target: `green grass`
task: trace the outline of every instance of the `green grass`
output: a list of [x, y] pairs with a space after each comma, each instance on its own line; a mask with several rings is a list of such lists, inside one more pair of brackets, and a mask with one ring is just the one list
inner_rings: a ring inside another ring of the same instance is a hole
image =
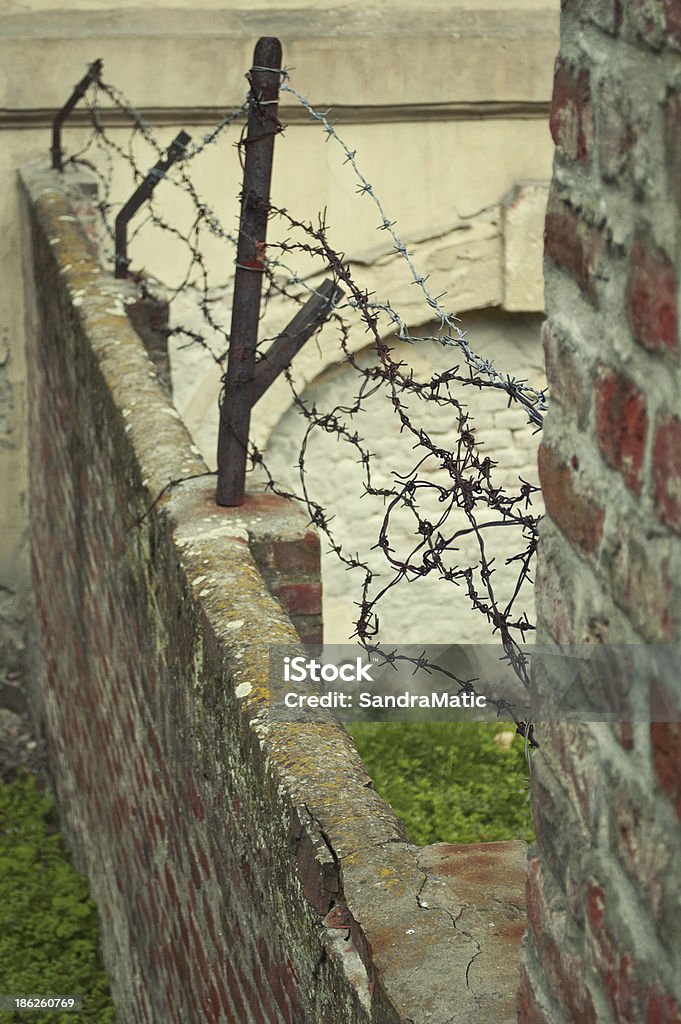
[[[86, 880], [71, 867], [50, 796], [38, 790], [33, 775], [21, 774], [11, 783], [0, 786], [0, 994], [84, 995], [83, 1013], [26, 1012], [0, 1013], [0, 1021], [9, 1024], [115, 1024], [115, 1013], [99, 955], [97, 907], [89, 897]], [[522, 838], [533, 839], [527, 787], [528, 769], [522, 740], [517, 737], [508, 751], [493, 741], [496, 733], [510, 726], [470, 723], [362, 723], [349, 728], [377, 790], [388, 800], [406, 825], [411, 841], [420, 845], [436, 842], [468, 843]]]
[[440, 842], [465, 843], [534, 838], [528, 791], [529, 768], [525, 757], [523, 740], [517, 735], [509, 749], [504, 749], [493, 739], [496, 733], [514, 728], [510, 725], [471, 723], [361, 723], [348, 727], [377, 791], [388, 801], [405, 824], [411, 841], [418, 845]]
[[38, 790], [33, 776], [22, 773], [11, 783], [0, 785], [0, 994], [83, 995], [83, 1012], [0, 1012], [0, 1021], [15, 1024], [34, 1021], [39, 1024], [115, 1024], [116, 1019], [107, 978], [101, 965], [98, 942], [99, 931], [96, 905], [88, 896], [87, 880], [71, 867], [63, 838], [57, 830], [57, 818], [52, 798]]

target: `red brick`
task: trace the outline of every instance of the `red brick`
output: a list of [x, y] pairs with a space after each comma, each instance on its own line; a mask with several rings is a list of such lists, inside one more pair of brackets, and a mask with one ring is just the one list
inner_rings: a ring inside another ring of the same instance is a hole
[[591, 224], [581, 216], [577, 209], [566, 202], [552, 198], [549, 203], [545, 225], [545, 254], [554, 265], [572, 275], [585, 297], [595, 306], [597, 298], [596, 274], [605, 245], [605, 232], [603, 228]]
[[587, 917], [592, 929], [599, 928], [603, 921], [605, 908], [605, 894], [603, 889], [599, 884], [591, 883], [587, 888], [586, 905]]
[[612, 589], [616, 603], [627, 612], [632, 623], [648, 642], [669, 641], [672, 637], [675, 619], [670, 567], [671, 552], [668, 538], [646, 538], [640, 522], [634, 521], [623, 524], [619, 531], [619, 544], [613, 560], [611, 576]]
[[647, 992], [645, 1007], [645, 1024], [681, 1024], [681, 1007], [669, 993], [661, 991], [656, 987], [651, 986]]
[[320, 547], [318, 534], [309, 530], [304, 536], [293, 541], [272, 541], [270, 545], [273, 568], [281, 572], [292, 572], [299, 575], [303, 573], [320, 574]]
[[135, 776], [137, 792], [143, 793], [147, 787], [145, 784], [145, 776], [146, 774], [143, 762], [138, 758], [134, 763], [133, 768]]
[[632, 246], [627, 290], [629, 319], [634, 338], [650, 352], [675, 353], [678, 349], [678, 320], [677, 311], [678, 291], [675, 269], [667, 254], [660, 248], [642, 239], [637, 239]]
[[300, 1019], [303, 1012], [299, 997], [298, 981], [290, 960], [285, 963], [278, 959], [272, 959], [265, 967], [266, 975], [274, 995], [275, 1001], [287, 1024], [296, 1024]]
[[624, 750], [630, 751], [634, 749], [634, 744], [633, 723], [625, 721], [619, 723], [615, 723], [613, 727], [613, 734]]
[[660, 520], [669, 526], [677, 533], [681, 533], [681, 422], [678, 418], [666, 415], [660, 418], [657, 424], [653, 445], [652, 462], [652, 476], [656, 509]]
[[652, 802], [649, 810], [641, 805], [641, 793], [630, 795], [620, 795], [613, 807], [611, 819], [611, 844], [653, 918], [658, 918], [662, 899], [662, 881], [669, 859], [669, 851], [659, 843], [652, 830], [654, 814]]
[[221, 1002], [219, 994], [214, 983], [209, 981], [201, 1003], [203, 1013], [202, 1024], [219, 1024], [222, 1018], [221, 1009]]
[[664, 4], [666, 24], [666, 30], [670, 38], [679, 46], [681, 46], [681, 6], [677, 0], [665, 0]]
[[537, 1003], [536, 997], [525, 964], [521, 965], [521, 978], [518, 996], [518, 1024], [551, 1024], [549, 1019]]
[[[596, 827], [602, 782], [589, 729], [581, 722], [563, 722], [559, 723], [545, 723], [542, 727], [543, 746], [550, 761], [555, 776], [568, 798], [570, 809], [584, 837], [591, 835]], [[554, 867], [560, 871], [560, 864]]]
[[560, 460], [550, 448], [543, 444], [539, 448], [538, 463], [542, 492], [547, 513], [574, 546], [588, 554], [595, 551], [601, 540], [603, 524], [603, 510], [590, 498], [580, 492], [576, 484], [574, 471]]
[[[271, 1013], [269, 995], [267, 986], [258, 985], [255, 965], [253, 965], [249, 971], [248, 976], [237, 966], [237, 970], [242, 991], [250, 1009], [253, 1015], [258, 1017], [262, 1022], [262, 1009], [265, 1008], [266, 1012]], [[277, 1023], [281, 1019], [279, 1014], [276, 1014]]]
[[627, 486], [636, 494], [640, 493], [642, 478], [641, 474], [648, 423], [645, 397], [627, 376], [615, 371], [605, 374], [603, 369], [596, 382], [595, 392], [596, 410], [596, 433], [600, 448], [609, 464], [621, 472]]
[[543, 879], [542, 862], [540, 857], [534, 856], [528, 862], [526, 884], [528, 926], [539, 941], [544, 931], [550, 924], [550, 915], [543, 889]]
[[213, 948], [218, 948], [221, 944], [218, 939], [218, 934], [206, 891], [204, 888], [201, 898], [201, 910], [204, 929], [211, 941]]
[[613, 957], [614, 961], [612, 965], [603, 965], [601, 972], [606, 990], [610, 998], [616, 1020], [630, 1024], [638, 1024], [640, 1019], [639, 1010], [639, 1002], [634, 970], [634, 964], [632, 956], [627, 952], [620, 956], [614, 953], [613, 943]]
[[634, 0], [632, 13], [639, 32], [643, 39], [656, 49], [671, 44], [681, 48], [681, 11], [678, 0]]
[[221, 972], [219, 964], [215, 968], [216, 979], [215, 983], [218, 991], [222, 1007], [227, 1020], [234, 1020], [234, 1015], [233, 1008], [229, 996], [227, 986]]
[[651, 717], [650, 734], [654, 768], [660, 786], [672, 802], [677, 816], [681, 821], [681, 724], [679, 720], [679, 708], [663, 685], [657, 682], [651, 690]]
[[618, 32], [622, 24], [623, 18], [623, 4], [624, 0], [612, 0], [611, 15], [612, 16], [611, 31], [615, 34]]
[[583, 963], [576, 957], [568, 953], [553, 940], [546, 938], [538, 952], [546, 971], [548, 980], [557, 1002], [565, 1008], [567, 1020], [581, 1024], [598, 1024], [596, 1013], [591, 996], [585, 982]]
[[164, 867], [164, 872], [166, 883], [166, 888], [172, 904], [177, 904], [178, 896], [174, 878], [169, 864], [167, 861]]
[[228, 995], [230, 1001], [234, 1006], [237, 1012], [237, 1021], [248, 1021], [248, 1016], [239, 983], [231, 962], [230, 958], [225, 958], [222, 962], [222, 966]]
[[628, 952], [621, 953], [612, 931], [603, 924], [604, 894], [600, 886], [590, 887], [587, 899], [587, 915], [590, 927], [588, 932], [590, 954], [589, 959], [590, 964], [600, 976], [613, 1008], [615, 1020], [629, 1024], [636, 1024], [640, 1018], [640, 1008], [634, 970], [633, 956]]
[[202, 821], [205, 819], [205, 810], [203, 802], [197, 791], [192, 773], [188, 772], [186, 778], [187, 791], [192, 812], [195, 820]]
[[550, 126], [552, 137], [559, 151], [570, 160], [583, 163], [588, 159], [593, 144], [594, 134], [593, 112], [589, 71], [584, 68], [576, 68], [559, 57], [555, 68], [550, 119]]
[[314, 582], [285, 584], [275, 588], [272, 592], [280, 601], [286, 611], [292, 614], [299, 614], [312, 615], [321, 614], [321, 584]]
[[315, 657], [320, 655], [323, 644], [323, 627], [320, 623], [314, 628], [310, 630], [306, 629], [307, 623], [304, 621], [297, 620], [294, 624], [297, 630], [302, 644], [309, 649], [309, 653]]
[[154, 809], [151, 819], [155, 827], [156, 832], [159, 834], [161, 842], [165, 840], [167, 832], [167, 828], [168, 824], [165, 815], [160, 813]]
[[201, 888], [202, 884], [202, 879], [197, 862], [192, 849], [190, 845], [187, 852], [190, 874], [194, 888], [197, 890]]
[[210, 880], [211, 876], [211, 867], [209, 859], [202, 844], [199, 841], [197, 848], [197, 854], [206, 880]]
[[557, 402], [566, 411], [576, 414], [578, 429], [586, 428], [590, 402], [589, 394], [590, 390], [576, 352], [560, 334], [551, 321], [547, 320], [543, 325], [542, 334], [547, 377], [552, 402]]
[[152, 761], [155, 765], [164, 760], [163, 753], [158, 739], [151, 723], [149, 723], [147, 727], [147, 740], [152, 749], [153, 755]]
[[203, 938], [199, 933], [195, 923], [192, 910], [188, 920], [188, 925], [191, 936], [192, 954], [195, 968], [200, 973], [202, 977], [207, 976], [209, 968], [209, 961], [204, 947]]
[[176, 941], [171, 948], [172, 957], [175, 967], [177, 977], [181, 990], [187, 987], [192, 976], [192, 969], [189, 964], [186, 954], [186, 949], [182, 947]]
[[267, 1015], [267, 1020], [266, 1024], [280, 1024], [280, 1019], [279, 1015], [268, 997], [269, 989], [259, 965], [256, 961], [252, 966], [253, 979], [256, 989], [260, 995], [262, 1011]]

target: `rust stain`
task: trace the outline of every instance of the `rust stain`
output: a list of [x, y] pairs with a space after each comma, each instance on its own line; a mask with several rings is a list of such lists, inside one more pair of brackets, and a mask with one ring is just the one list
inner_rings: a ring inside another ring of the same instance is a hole
[[515, 947], [519, 946], [527, 926], [527, 922], [523, 917], [516, 920], [505, 922], [495, 926], [492, 936]]
[[353, 918], [347, 907], [342, 905], [337, 905], [330, 910], [324, 919], [324, 923], [328, 928], [347, 929], [353, 924]]

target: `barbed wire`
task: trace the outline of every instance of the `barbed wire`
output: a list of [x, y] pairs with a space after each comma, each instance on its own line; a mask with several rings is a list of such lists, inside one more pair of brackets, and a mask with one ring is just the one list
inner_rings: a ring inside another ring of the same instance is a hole
[[[319, 275], [330, 272], [346, 294], [328, 319], [338, 335], [338, 357], [358, 378], [355, 399], [323, 411], [297, 385], [291, 367], [285, 373], [293, 404], [305, 423], [297, 463], [300, 491], [275, 478], [262, 451], [249, 443], [251, 467], [263, 474], [268, 489], [304, 504], [312, 523], [326, 536], [329, 549], [349, 571], [360, 574], [354, 636], [373, 658], [389, 665], [405, 658], [380, 643], [379, 610], [387, 592], [429, 576], [464, 589], [472, 610], [484, 617], [518, 678], [529, 689], [528, 660], [522, 646], [534, 627], [526, 609], [515, 609], [524, 583], [531, 583], [539, 517], [531, 508], [537, 487], [519, 477], [513, 492], [495, 482], [496, 462], [482, 451], [471, 416], [457, 389], [476, 395], [486, 389], [500, 391], [526, 414], [529, 428], [540, 429], [547, 398], [543, 390], [496, 368], [492, 361], [475, 352], [457, 318], [441, 306], [442, 295], [433, 295], [376, 193], [359, 168], [356, 151], [346, 145], [325, 113], [318, 112], [292, 84], [289, 70], [281, 73], [281, 91], [295, 98], [340, 150], [356, 179], [358, 194], [369, 196], [377, 209], [380, 223], [427, 305], [436, 333], [415, 337], [395, 306], [371, 296], [357, 281], [350, 261], [333, 248], [323, 214], [314, 225], [270, 201], [267, 207], [271, 235], [274, 222], [283, 226], [285, 237], [269, 241], [263, 262], [265, 307], [275, 299], [301, 305], [315, 292]], [[166, 333], [204, 347], [221, 367], [225, 365], [230, 333], [212, 310], [216, 298], [228, 295], [228, 281], [217, 281], [203, 249], [206, 232], [236, 258], [237, 232], [225, 229], [214, 209], [197, 190], [191, 172], [197, 160], [231, 129], [258, 100], [252, 89], [247, 98], [186, 151], [162, 177], [186, 198], [192, 211], [189, 228], [181, 228], [163, 213], [161, 191], [153, 194], [128, 241], [133, 242], [149, 223], [186, 249], [186, 268], [179, 283], [170, 289], [171, 302], [190, 288], [197, 291], [197, 306], [206, 331], [175, 322]], [[90, 136], [70, 162], [90, 166], [99, 181], [104, 259], [112, 262], [113, 214], [122, 204], [114, 196], [114, 178], [127, 166], [129, 183], [137, 186], [147, 175], [135, 148], [140, 139], [154, 158], [165, 153], [151, 127], [119, 89], [98, 78], [85, 97], [91, 120]], [[321, 432], [350, 447], [362, 472], [362, 495], [381, 500], [384, 509], [373, 549], [380, 557], [380, 570], [375, 569], [369, 552], [352, 554], [336, 529], [334, 510], [328, 511], [315, 496], [315, 482], [307, 464], [311, 437]], [[410, 440], [414, 461], [394, 468], [389, 482], [375, 478], [372, 452], [354, 424], [377, 395], [386, 399], [397, 421], [399, 435]], [[419, 381], [406, 363], [393, 355], [390, 337], [417, 344], [433, 341], [456, 354], [461, 363]], [[514, 584], [504, 601], [496, 594], [494, 537], [503, 529], [516, 531], [516, 550], [504, 563], [514, 567]], [[454, 442], [448, 447], [429, 430], [420, 412], [427, 407], [443, 408], [452, 413]], [[127, 140], [122, 144], [104, 127], [102, 97], [131, 120]], [[475, 680], [463, 678], [422, 656], [410, 660], [415, 667], [449, 676], [462, 690], [474, 690]], [[393, 522], [407, 513], [414, 531], [407, 551], [397, 550]], [[370, 365], [353, 353], [351, 337], [360, 326], [368, 333], [373, 355]], [[519, 732], [533, 745], [532, 728], [507, 701], [489, 701], [514, 719]], [[268, 110], [273, 134], [282, 134], [285, 126]], [[475, 557], [463, 558], [460, 545], [475, 541]], [[311, 261], [309, 274], [293, 267], [290, 259]], [[422, 512], [426, 502], [435, 500], [438, 512], [430, 517]], [[259, 340], [257, 358], [262, 358], [268, 338]], [[243, 154], [244, 132], [235, 146]]]
[[[328, 139], [332, 139], [339, 146], [359, 183], [357, 190], [358, 194], [370, 197], [378, 211], [381, 222], [378, 229], [386, 232], [392, 240], [395, 252], [403, 258], [412, 276], [412, 283], [418, 286], [435, 317], [439, 318], [441, 331], [453, 331], [453, 337], [448, 333], [440, 334], [438, 338], [442, 344], [453, 344], [460, 348], [470, 368], [487, 377], [508, 393], [510, 397], [524, 406], [531, 422], [541, 427], [543, 421], [540, 412], [546, 409], [545, 391], [526, 386], [524, 382], [498, 372], [491, 361], [477, 354], [471, 347], [457, 322], [459, 318], [447, 312], [439, 301], [445, 294], [434, 296], [426, 286], [428, 277], [420, 274], [404, 242], [399, 238], [394, 229], [396, 221], [391, 221], [373, 187], [363, 175], [356, 160], [357, 151], [350, 149], [337, 132], [334, 125], [328, 120], [328, 112], [317, 111], [305, 96], [291, 85], [289, 70], [283, 69], [280, 90], [295, 97], [307, 111], [312, 120], [320, 124]], [[409, 336], [407, 328], [397, 312], [388, 303], [377, 303], [372, 306], [387, 312], [397, 327], [397, 336], [403, 340]]]

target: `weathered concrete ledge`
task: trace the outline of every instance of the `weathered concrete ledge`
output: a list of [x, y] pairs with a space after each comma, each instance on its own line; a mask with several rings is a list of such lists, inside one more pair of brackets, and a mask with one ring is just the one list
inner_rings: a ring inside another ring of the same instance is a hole
[[35, 165], [22, 172], [30, 246], [27, 255], [31, 431], [31, 522], [38, 639], [45, 669], [33, 702], [49, 747], [56, 794], [68, 836], [99, 903], [105, 959], [122, 1021], [259, 1021], [338, 1024], [497, 1024], [514, 1020], [524, 909], [524, 842], [414, 848], [388, 805], [376, 793], [345, 731], [337, 725], [276, 723], [268, 720], [268, 644], [298, 640], [294, 626], [262, 575], [286, 598], [278, 572], [298, 546], [303, 563], [311, 545], [302, 515], [297, 538], [291, 509], [257, 495], [241, 510], [215, 507], [214, 485], [124, 312], [131, 295], [97, 265], [61, 178]]
[[[558, 44], [559, 11], [554, 2], [518, 10], [472, 9], [443, 0], [421, 3], [380, 5], [334, 4], [321, 8], [308, 2], [260, 8], [227, 0], [222, 4], [194, 4], [190, 10], [154, 2], [134, 9], [82, 10], [61, 9], [0, 12], [0, 61], [7, 72], [0, 86], [0, 108], [19, 112], [30, 95], [33, 107], [53, 107], [55, 82], [72, 82], [75, 71], [98, 56], [104, 58], [105, 68], [116, 66], [117, 42], [124, 39], [127, 56], [125, 89], [139, 107], [158, 106], [159, 96], [171, 107], [216, 107], [216, 98], [223, 109], [243, 102], [244, 72], [250, 66], [254, 42], [261, 35], [276, 35], [283, 41], [286, 63], [304, 73], [305, 91], [313, 103], [381, 107], [408, 104], [436, 104], [494, 102], [542, 104], [536, 115], [543, 117], [551, 92], [551, 71]], [[50, 73], [36, 81], [30, 70], [48, 60]], [[149, 42], [153, 39], [154, 73], [149, 75]], [[284, 109], [296, 104], [284, 95]]]

